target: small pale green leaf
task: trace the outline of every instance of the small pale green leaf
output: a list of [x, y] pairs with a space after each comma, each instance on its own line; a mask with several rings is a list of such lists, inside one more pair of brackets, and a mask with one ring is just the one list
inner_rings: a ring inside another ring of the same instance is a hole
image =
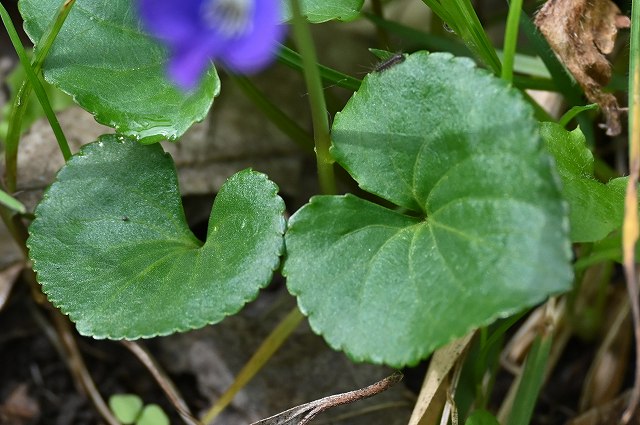
[[202, 243], [193, 236], [185, 221], [173, 162], [160, 145], [142, 145], [121, 136], [102, 136], [98, 141], [86, 146], [65, 165], [35, 211], [36, 218], [31, 225], [28, 243], [38, 279], [49, 299], [76, 323], [80, 333], [100, 338], [128, 338], [149, 337], [187, 330], [218, 322], [228, 315], [236, 313], [247, 302], [255, 298], [260, 288], [266, 286], [279, 263], [279, 256], [283, 247], [284, 203], [277, 193], [277, 186], [260, 173], [248, 170], [237, 173], [226, 182], [216, 197], [211, 215], [206, 243]]
[[119, 421], [124, 425], [132, 424], [135, 422], [143, 408], [143, 403], [140, 397], [134, 394], [117, 394], [111, 396], [109, 399], [109, 407]]
[[[166, 139], [174, 140], [186, 131], [194, 122], [203, 120], [220, 88], [218, 77], [213, 67], [205, 76], [199, 88], [185, 94], [165, 78], [166, 51], [156, 42], [142, 32], [136, 14], [136, 2], [129, 0], [114, 0], [106, 3], [89, 0], [77, 0], [49, 53], [44, 65], [45, 79], [73, 97], [78, 104], [93, 114], [98, 122], [113, 127], [119, 132], [150, 143]], [[19, 5], [24, 21], [25, 30], [34, 43], [38, 41], [54, 16], [60, 4], [60, 0], [21, 0]]]
[[562, 192], [570, 207], [571, 238], [572, 242], [592, 242], [600, 240], [621, 226], [624, 213], [624, 201], [627, 178], [618, 178], [604, 184], [594, 178], [594, 161], [592, 153], [586, 146], [585, 138], [579, 128], [569, 132], [559, 125], [554, 123], [541, 123], [540, 132], [547, 148], [555, 158], [563, 186]]
[[171, 425], [168, 417], [164, 412], [161, 407], [155, 404], [149, 404], [144, 408], [140, 417], [136, 422], [136, 425]]
[[[308, 21], [312, 23], [320, 23], [332, 20], [349, 21], [357, 18], [363, 5], [364, 0], [299, 0], [301, 5], [303, 16], [307, 17]], [[283, 0], [284, 16], [286, 20], [290, 20], [292, 16], [290, 6], [290, 0]]]
[[287, 259], [283, 271], [302, 311], [309, 316], [311, 326], [333, 347], [345, 350], [352, 358], [399, 366], [414, 364], [437, 348], [501, 317], [506, 317], [544, 300], [550, 295], [569, 289], [572, 278], [567, 214], [550, 156], [544, 151], [530, 107], [515, 90], [483, 70], [476, 69], [469, 60], [457, 59], [450, 55], [419, 52], [381, 72], [371, 73], [335, 121], [332, 129], [334, 158], [356, 179], [362, 188], [403, 208], [394, 211], [350, 195], [316, 197], [291, 217], [286, 237]]

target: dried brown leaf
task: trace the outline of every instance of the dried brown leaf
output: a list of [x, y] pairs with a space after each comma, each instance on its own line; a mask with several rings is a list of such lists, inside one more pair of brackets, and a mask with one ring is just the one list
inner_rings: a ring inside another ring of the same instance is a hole
[[603, 91], [603, 87], [607, 85], [611, 78], [611, 67], [605, 55], [610, 54], [613, 49], [618, 29], [630, 27], [630, 19], [623, 15], [618, 7], [611, 0], [548, 0], [536, 15], [535, 24], [545, 37], [556, 54], [583, 89], [588, 100], [598, 104], [605, 114], [607, 134], [613, 136], [621, 134], [620, 111], [616, 98], [611, 94]]
[[32, 423], [40, 417], [40, 408], [36, 400], [30, 395], [26, 384], [20, 384], [9, 394], [4, 403], [0, 404], [0, 422], [2, 423], [19, 425], [22, 424]]

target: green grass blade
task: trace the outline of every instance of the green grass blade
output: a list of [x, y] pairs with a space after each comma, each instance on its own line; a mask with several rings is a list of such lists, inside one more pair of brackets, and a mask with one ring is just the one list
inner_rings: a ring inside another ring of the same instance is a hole
[[[65, 161], [71, 157], [71, 152], [65, 136], [53, 111], [45, 91], [30, 62], [11, 19], [5, 8], [0, 3], [0, 17], [9, 35], [11, 41], [27, 76], [27, 83], [24, 84], [17, 96], [23, 96], [24, 101], [13, 105], [20, 111], [13, 110], [11, 115], [12, 121], [10, 123], [5, 146], [7, 187], [11, 191], [15, 190], [17, 170], [17, 153], [20, 135], [21, 123], [29, 94], [32, 87], [52, 128]], [[65, 1], [54, 22], [62, 21], [63, 22], [73, 1]], [[46, 54], [46, 49], [41, 53], [36, 53], [35, 66], [38, 70]], [[49, 33], [49, 38], [53, 41], [57, 32], [53, 31]]]
[[508, 420], [506, 425], [518, 425], [529, 424], [544, 379], [546, 366], [549, 356], [552, 344], [552, 337], [548, 335], [536, 337], [527, 358]]
[[26, 207], [20, 202], [5, 192], [0, 189], [0, 204], [1, 204], [14, 211], [22, 214], [26, 213]]
[[[322, 79], [335, 85], [350, 90], [355, 91], [360, 87], [361, 81], [358, 79], [328, 67], [318, 64], [319, 71]], [[293, 50], [288, 48], [285, 46], [281, 46], [278, 54], [278, 58], [280, 62], [296, 70], [302, 70], [302, 60], [299, 54]]]
[[501, 72], [501, 64], [496, 53], [495, 49], [491, 44], [469, 0], [455, 0], [447, 2], [445, 7], [441, 0], [422, 0], [428, 6], [450, 27], [458, 34], [473, 53], [480, 60], [487, 66], [498, 76]]
[[507, 20], [504, 41], [503, 58], [501, 78], [510, 83], [513, 81], [513, 75], [515, 58], [518, 34], [519, 20], [522, 7], [522, 0], [511, 0]]

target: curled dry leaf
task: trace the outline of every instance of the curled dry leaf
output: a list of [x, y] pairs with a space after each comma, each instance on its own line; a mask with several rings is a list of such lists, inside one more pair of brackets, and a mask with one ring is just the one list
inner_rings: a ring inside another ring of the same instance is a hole
[[306, 425], [316, 416], [324, 411], [334, 407], [350, 403], [374, 396], [388, 389], [402, 380], [403, 376], [401, 372], [396, 372], [391, 375], [367, 387], [339, 394], [329, 396], [307, 403], [300, 405], [265, 419], [253, 423], [250, 425]]
[[605, 56], [612, 52], [618, 29], [630, 27], [630, 21], [611, 0], [548, 0], [536, 15], [535, 21], [536, 25], [545, 37], [556, 54], [565, 65], [583, 89], [588, 100], [599, 105], [605, 114], [607, 134], [611, 136], [617, 135], [621, 133], [620, 110], [616, 98], [610, 93], [605, 93], [602, 88], [609, 83], [611, 76], [611, 67]]

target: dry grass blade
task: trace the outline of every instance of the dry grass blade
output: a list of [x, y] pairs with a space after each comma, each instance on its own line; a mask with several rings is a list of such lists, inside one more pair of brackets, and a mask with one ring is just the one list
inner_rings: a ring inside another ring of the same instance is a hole
[[[416, 425], [424, 423], [424, 419], [437, 396], [442, 385], [460, 358], [465, 352], [471, 340], [475, 333], [474, 331], [463, 337], [436, 351], [433, 356], [412, 415], [410, 419], [409, 425]], [[437, 412], [437, 416], [440, 416], [440, 412]]]
[[629, 179], [625, 199], [625, 211], [623, 225], [623, 262], [634, 327], [636, 350], [636, 367], [634, 387], [630, 399], [629, 405], [622, 418], [623, 423], [628, 423], [637, 411], [640, 400], [640, 312], [637, 270], [635, 262], [635, 249], [639, 235], [638, 212], [638, 198], [637, 187], [640, 168], [640, 31], [637, 25], [640, 21], [640, 11], [638, 2], [634, 1], [632, 5], [632, 20], [634, 24], [631, 32], [629, 94], [630, 119], [629, 132]]
[[250, 425], [306, 425], [316, 416], [324, 411], [334, 407], [350, 403], [374, 396], [388, 389], [397, 383], [400, 382], [403, 376], [401, 373], [397, 372], [392, 375], [364, 388], [344, 393], [334, 395], [322, 398], [290, 409], [265, 419], [253, 423]]
[[579, 412], [585, 412], [594, 407], [602, 406], [616, 398], [623, 384], [628, 372], [632, 339], [630, 312], [630, 307], [627, 295], [621, 287], [615, 294], [608, 310], [610, 316], [606, 320], [604, 327], [606, 330], [593, 362], [586, 377], [579, 403]]
[[[622, 413], [629, 401], [630, 391], [627, 391], [606, 404], [592, 408], [579, 416], [569, 421], [564, 425], [607, 425], [618, 424]], [[632, 423], [637, 424], [637, 422]]]

